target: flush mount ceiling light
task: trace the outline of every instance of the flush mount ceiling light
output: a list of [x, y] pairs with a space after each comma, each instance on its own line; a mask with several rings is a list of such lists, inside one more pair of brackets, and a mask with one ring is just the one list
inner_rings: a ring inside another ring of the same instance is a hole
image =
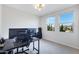
[[45, 6], [45, 4], [34, 4], [35, 9], [38, 9], [36, 10], [41, 11]]

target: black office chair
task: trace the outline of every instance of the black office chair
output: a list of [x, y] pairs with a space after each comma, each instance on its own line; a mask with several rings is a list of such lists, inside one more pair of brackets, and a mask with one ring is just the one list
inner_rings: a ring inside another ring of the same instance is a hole
[[[25, 48], [25, 46], [29, 49], [24, 50], [26, 51], [30, 49], [29, 48], [30, 43], [32, 40], [30, 33], [30, 31], [28, 29], [27, 32], [21, 33], [23, 32], [20, 33], [19, 31], [19, 35], [17, 37], [16, 41], [17, 43], [21, 42], [22, 43], [27, 43], [23, 46], [22, 47], [22, 51], [24, 46]], [[25, 51], [23, 51], [23, 52], [24, 52]]]

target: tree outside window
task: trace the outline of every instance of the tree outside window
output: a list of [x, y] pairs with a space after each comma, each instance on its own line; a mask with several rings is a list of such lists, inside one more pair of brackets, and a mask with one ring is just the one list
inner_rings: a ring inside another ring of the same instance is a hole
[[55, 31], [55, 17], [49, 17], [47, 20], [47, 31]]
[[73, 19], [73, 13], [71, 12], [67, 13], [65, 13], [60, 16], [60, 32], [72, 32], [73, 30], [73, 21], [74, 17]]

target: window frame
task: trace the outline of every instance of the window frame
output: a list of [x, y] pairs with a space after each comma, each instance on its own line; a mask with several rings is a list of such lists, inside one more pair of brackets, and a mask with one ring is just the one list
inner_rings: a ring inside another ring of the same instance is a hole
[[75, 14], [74, 10], [67, 10], [69, 11], [64, 11], [59, 13], [59, 32], [63, 33], [62, 32], [64, 31], [60, 31], [60, 27], [61, 21], [61, 15], [65, 14], [66, 13], [73, 13], [73, 19], [72, 22], [73, 20], [72, 24], [73, 24], [72, 28], [73, 30], [70, 32], [63, 32], [66, 33], [73, 33], [74, 32], [74, 22]]
[[[55, 32], [56, 30], [56, 16], [52, 15], [50, 16], [48, 16], [46, 22], [46, 28], [48, 32]], [[49, 17], [55, 17], [55, 21], [54, 26], [55, 30], [53, 31], [54, 30], [50, 31], [48, 30], [47, 25], [48, 25], [47, 22]]]

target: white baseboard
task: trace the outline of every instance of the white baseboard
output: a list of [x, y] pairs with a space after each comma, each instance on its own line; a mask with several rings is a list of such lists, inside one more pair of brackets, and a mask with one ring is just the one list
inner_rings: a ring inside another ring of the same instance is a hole
[[67, 46], [72, 48], [79, 49], [79, 47], [78, 46], [70, 45], [65, 43], [61, 43], [59, 42], [46, 39], [42, 39], [45, 40], [52, 42], [63, 45]]

